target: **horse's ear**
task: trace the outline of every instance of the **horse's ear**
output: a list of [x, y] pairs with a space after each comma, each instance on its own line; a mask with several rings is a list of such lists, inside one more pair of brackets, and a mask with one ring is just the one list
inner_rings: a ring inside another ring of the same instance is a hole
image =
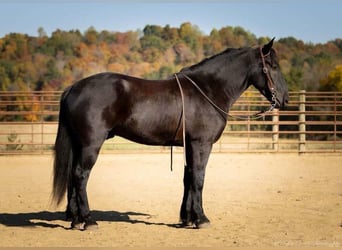
[[263, 46], [262, 51], [263, 55], [267, 55], [270, 51], [273, 45], [273, 43], [275, 39], [275, 37], [273, 37], [271, 41]]

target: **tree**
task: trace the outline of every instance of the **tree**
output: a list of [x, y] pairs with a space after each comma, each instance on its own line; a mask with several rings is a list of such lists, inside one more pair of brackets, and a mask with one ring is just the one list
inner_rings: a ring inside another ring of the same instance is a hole
[[47, 33], [45, 31], [43, 27], [39, 27], [38, 30], [38, 37], [40, 38], [47, 37]]
[[[107, 70], [134, 75], [140, 77], [163, 78], [176, 71], [222, 51], [229, 47], [239, 47], [259, 45], [264, 44], [269, 41], [269, 37], [258, 37], [241, 27], [226, 26], [220, 29], [213, 29], [209, 35], [204, 35], [196, 25], [186, 22], [177, 27], [148, 25], [142, 30], [122, 32], [98, 31], [92, 26], [83, 33], [77, 30], [64, 31], [57, 29], [49, 35], [45, 31], [43, 27], [38, 28], [36, 37], [18, 33], [11, 33], [0, 38], [0, 90], [60, 90], [83, 77]], [[338, 75], [342, 62], [342, 39], [338, 38], [323, 44], [306, 43], [293, 37], [279, 38], [275, 45], [281, 68], [291, 90], [305, 89], [310, 91], [325, 90], [336, 90], [341, 91]]]
[[7, 65], [0, 61], [0, 91], [6, 91], [8, 90], [11, 83], [11, 79], [9, 78], [8, 69], [8, 65]]
[[302, 87], [302, 81], [303, 73], [300, 67], [292, 67], [289, 72], [289, 73], [284, 75], [286, 81], [288, 85], [289, 90], [296, 91], [303, 89], [306, 89]]
[[67, 56], [73, 56], [74, 54], [74, 50], [82, 40], [82, 36], [80, 32], [77, 30], [73, 31], [73, 30], [68, 32], [57, 29], [57, 30], [53, 32], [50, 38], [41, 46], [40, 51], [42, 53], [47, 54], [52, 56], [56, 56], [59, 51], [61, 51]]
[[141, 50], [146, 50], [155, 51], [152, 49], [154, 49], [161, 51], [165, 51], [167, 47], [167, 45], [163, 39], [162, 32], [163, 34], [163, 28], [159, 26], [155, 25], [147, 25], [143, 30], [144, 35], [140, 38]]
[[179, 33], [177, 28], [172, 28], [168, 25], [166, 25], [163, 30], [162, 35], [162, 39], [166, 42], [167, 42], [171, 45], [175, 44], [180, 39], [179, 37]]
[[201, 45], [201, 41], [202, 34], [198, 27], [199, 26], [195, 26], [188, 22], [181, 24], [179, 31], [179, 33], [180, 37], [191, 50], [195, 52], [198, 50]]
[[99, 36], [99, 34], [94, 27], [90, 26], [92, 27], [89, 27], [86, 31], [84, 35], [85, 39], [85, 41], [88, 45], [92, 44], [96, 44], [98, 40]]
[[338, 64], [340, 65], [335, 66], [335, 68], [329, 72], [326, 78], [325, 78], [320, 81], [321, 86], [320, 89], [326, 91], [342, 91], [342, 64]]

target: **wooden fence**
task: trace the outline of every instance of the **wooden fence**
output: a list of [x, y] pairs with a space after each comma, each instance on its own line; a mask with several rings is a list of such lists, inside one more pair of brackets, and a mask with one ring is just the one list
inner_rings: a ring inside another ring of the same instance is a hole
[[[303, 91], [290, 93], [290, 102], [286, 110], [277, 110], [267, 113], [263, 119], [253, 120], [247, 117], [269, 107], [269, 103], [257, 91], [246, 91], [234, 105], [230, 113], [233, 116], [228, 118], [228, 122], [221, 139], [214, 145], [213, 152], [264, 152], [268, 153], [279, 152], [310, 153], [342, 153], [342, 92], [307, 92]], [[48, 92], [0, 92], [0, 154], [38, 154], [51, 153], [56, 136], [59, 107], [60, 92]], [[128, 152], [147, 152], [152, 153], [169, 151], [167, 147], [146, 146], [133, 143], [121, 138], [116, 138], [106, 141], [101, 150], [102, 153]], [[182, 150], [177, 147], [176, 152]]]

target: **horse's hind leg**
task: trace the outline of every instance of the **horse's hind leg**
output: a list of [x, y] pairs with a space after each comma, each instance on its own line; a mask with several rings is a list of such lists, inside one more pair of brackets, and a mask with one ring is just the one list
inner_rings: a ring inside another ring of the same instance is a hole
[[98, 156], [99, 150], [102, 144], [102, 141], [99, 145], [95, 146], [94, 145], [85, 147], [82, 148], [80, 157], [80, 161], [74, 169], [73, 178], [75, 186], [76, 194], [76, 200], [78, 208], [78, 216], [74, 219], [72, 223], [72, 228], [79, 223], [85, 222], [84, 229], [96, 228], [97, 224], [95, 220], [91, 217], [88, 200], [87, 194], [86, 190], [87, 184], [91, 170], [96, 161]]
[[75, 185], [73, 180], [69, 180], [67, 194], [67, 201], [68, 201], [66, 210], [65, 215], [66, 213], [66, 220], [72, 220], [73, 218], [78, 216], [78, 207], [77, 203], [76, 190]]
[[68, 188], [68, 192], [67, 199], [68, 201], [66, 211], [66, 220], [71, 221], [72, 221], [71, 228], [74, 229], [81, 229], [83, 222], [80, 221], [79, 216], [79, 211], [77, 193], [76, 188], [74, 175], [73, 174], [72, 180], [69, 181]]
[[72, 221], [72, 228], [76, 229], [80, 229], [82, 225], [78, 218], [79, 214], [79, 210], [78, 205], [76, 188], [75, 181], [74, 171], [79, 163], [80, 161], [80, 153], [79, 151], [80, 147], [79, 145], [74, 147], [73, 152], [73, 165], [71, 175], [68, 181], [67, 194], [67, 205], [65, 213], [67, 222], [68, 221]]

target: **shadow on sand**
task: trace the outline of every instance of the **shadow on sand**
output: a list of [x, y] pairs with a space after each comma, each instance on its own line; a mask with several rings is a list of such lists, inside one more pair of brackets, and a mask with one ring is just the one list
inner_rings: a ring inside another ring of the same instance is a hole
[[[41, 212], [17, 213], [0, 213], [0, 224], [11, 227], [33, 227], [62, 228], [67, 230], [71, 227], [65, 227], [59, 224], [58, 225], [58, 220], [65, 220], [65, 212], [59, 212], [39, 211]], [[129, 212], [107, 211], [102, 211], [94, 210], [92, 212], [92, 216], [96, 221], [117, 222], [125, 222], [133, 224], [139, 223], [149, 225], [158, 225], [172, 227], [176, 228], [180, 225], [176, 224], [169, 224], [152, 222], [148, 221], [151, 217], [151, 215], [137, 212]], [[138, 219], [134, 219], [130, 217], [139, 217]]]

